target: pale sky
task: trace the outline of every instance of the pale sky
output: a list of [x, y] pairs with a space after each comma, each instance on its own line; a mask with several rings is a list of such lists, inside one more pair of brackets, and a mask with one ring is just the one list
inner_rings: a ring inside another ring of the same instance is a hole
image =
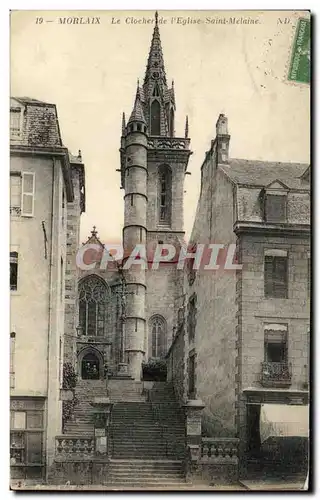
[[[168, 84], [174, 79], [177, 111], [175, 126], [177, 137], [184, 137], [185, 115], [189, 114], [189, 134], [192, 152], [188, 170], [193, 174], [185, 178], [185, 228], [188, 236], [191, 231], [200, 188], [200, 166], [215, 134], [215, 124], [219, 113], [225, 113], [229, 119], [230, 157], [276, 161], [309, 162], [310, 132], [309, 85], [287, 83], [286, 78], [297, 18], [310, 15], [306, 12], [246, 11], [159, 11], [160, 31]], [[56, 104], [63, 142], [74, 155], [80, 148], [86, 169], [86, 213], [82, 215], [81, 241], [85, 241], [93, 225], [97, 226], [102, 242], [121, 241], [124, 191], [120, 190], [119, 157], [122, 111], [129, 117], [133, 105], [138, 77], [142, 84], [154, 25], [126, 23], [126, 18], [154, 19], [154, 12], [150, 11], [14, 11], [11, 16], [11, 96], [26, 96]], [[59, 17], [100, 17], [100, 24], [59, 24]], [[220, 21], [229, 17], [259, 19], [258, 25], [207, 23], [206, 19]], [[178, 16], [187, 21], [200, 19], [200, 24], [177, 24]], [[120, 20], [120, 24], [112, 24], [112, 18]], [[44, 18], [41, 24], [36, 23], [36, 18]], [[161, 18], [167, 22], [161, 25]]]

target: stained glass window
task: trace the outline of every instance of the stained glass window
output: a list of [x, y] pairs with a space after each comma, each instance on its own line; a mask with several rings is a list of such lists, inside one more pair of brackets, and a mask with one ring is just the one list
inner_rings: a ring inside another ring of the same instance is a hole
[[79, 323], [81, 335], [92, 336], [104, 336], [105, 332], [105, 326], [107, 302], [107, 288], [103, 281], [99, 277], [92, 275], [82, 280], [79, 284]]
[[152, 340], [152, 357], [158, 358], [163, 357], [166, 353], [166, 323], [164, 319], [160, 316], [153, 316], [150, 321]]

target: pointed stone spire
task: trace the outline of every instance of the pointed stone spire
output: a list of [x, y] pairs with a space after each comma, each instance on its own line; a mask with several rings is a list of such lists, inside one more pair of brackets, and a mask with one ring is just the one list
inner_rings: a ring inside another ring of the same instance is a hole
[[129, 123], [135, 121], [143, 122], [145, 125], [146, 123], [141, 102], [141, 100], [140, 89], [138, 85], [137, 89], [135, 101], [132, 113], [128, 122]]
[[163, 88], [163, 86], [167, 87], [166, 77], [163, 56], [160, 37], [158, 22], [158, 14], [156, 11], [155, 16], [155, 25], [152, 38], [148, 59], [146, 71], [143, 85], [146, 99], [150, 97], [152, 91], [153, 85], [155, 81]]
[[188, 138], [189, 134], [189, 126], [188, 119], [188, 115], [186, 115], [185, 131], [185, 138]]
[[125, 114], [123, 111], [122, 118], [122, 135], [124, 135], [126, 131], [126, 125]]

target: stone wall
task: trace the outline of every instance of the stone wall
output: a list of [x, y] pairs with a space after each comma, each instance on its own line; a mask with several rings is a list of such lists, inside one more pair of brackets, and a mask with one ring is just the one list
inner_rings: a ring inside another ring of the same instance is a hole
[[146, 272], [146, 280], [148, 292], [146, 296], [146, 333], [147, 343], [146, 358], [151, 357], [152, 351], [152, 343], [151, 332], [149, 331], [150, 323], [150, 318], [155, 315], [160, 315], [165, 319], [167, 326], [167, 349], [169, 349], [173, 338], [173, 329], [177, 320], [177, 311], [179, 303], [179, 299], [182, 295], [182, 271], [177, 270], [175, 264], [160, 264], [159, 268], [154, 270], [150, 269]]
[[[308, 372], [310, 309], [310, 299], [308, 295], [308, 257], [310, 249], [310, 242], [308, 236], [286, 236], [278, 237], [271, 235], [243, 235], [239, 245], [241, 262], [243, 263], [242, 278], [238, 286], [241, 296], [242, 334], [241, 332], [242, 355], [240, 375], [242, 382], [242, 389], [249, 387], [261, 387], [260, 381], [261, 375], [261, 363], [264, 359], [264, 325], [268, 323], [286, 324], [288, 333], [288, 359], [292, 366], [292, 390], [304, 390], [308, 381]], [[288, 251], [288, 298], [264, 298], [264, 249], [280, 249]]]
[[76, 338], [78, 322], [77, 297], [78, 281], [80, 274], [76, 261], [77, 252], [79, 248], [80, 220], [81, 211], [80, 202], [80, 179], [81, 173], [79, 167], [73, 165], [72, 170], [72, 178], [74, 189], [74, 201], [67, 204], [67, 249], [66, 264], [65, 287], [65, 316], [64, 339], [64, 362], [69, 362], [75, 365], [76, 359]]
[[166, 358], [167, 362], [167, 380], [172, 383], [177, 401], [184, 403], [186, 400], [186, 374], [185, 351], [185, 335], [184, 326], [182, 325], [178, 330], [176, 334]]
[[[186, 284], [187, 295], [186, 304], [194, 294], [197, 303], [195, 340], [187, 348], [187, 353], [196, 352], [196, 397], [202, 400], [205, 405], [202, 420], [202, 431], [205, 436], [232, 436], [236, 434], [235, 411], [236, 404], [235, 385], [236, 372], [235, 361], [237, 352], [235, 331], [236, 321], [235, 291], [236, 283], [235, 271], [223, 269], [224, 259], [220, 259], [221, 268], [217, 270], [199, 270], [192, 285]], [[214, 148], [207, 155], [202, 168], [202, 176], [201, 191], [191, 239], [193, 243], [207, 243], [223, 244], [227, 247], [236, 240], [233, 230], [233, 187], [224, 174], [215, 164], [215, 153]]]

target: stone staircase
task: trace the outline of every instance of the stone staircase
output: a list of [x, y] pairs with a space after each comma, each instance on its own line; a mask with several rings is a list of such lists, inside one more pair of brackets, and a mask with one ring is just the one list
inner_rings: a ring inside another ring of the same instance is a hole
[[184, 421], [182, 411], [177, 403], [160, 403], [146, 402], [142, 403], [130, 402], [115, 403], [112, 409], [110, 430], [111, 444], [111, 453], [113, 458], [124, 459], [161, 459], [180, 460], [184, 458], [185, 448], [185, 436]]
[[105, 381], [80, 381], [77, 386], [75, 394], [79, 402], [75, 408], [73, 420], [66, 423], [65, 434], [69, 437], [93, 437], [94, 431], [94, 409], [90, 403], [94, 397], [109, 397], [112, 404], [109, 431], [109, 463], [108, 484], [118, 487], [167, 488], [177, 489], [181, 486], [186, 485], [183, 467], [183, 462], [185, 455], [185, 426], [183, 409], [176, 403], [173, 390], [169, 383], [162, 382], [146, 383], [129, 380], [109, 379], [107, 392]]
[[90, 403], [94, 397], [104, 397], [107, 395], [106, 382], [102, 380], [82, 380], [76, 385], [75, 395], [78, 400], [78, 403], [75, 408], [74, 412], [73, 419], [66, 423], [64, 433], [71, 437], [81, 435], [88, 436], [92, 436], [94, 432], [94, 409]]
[[120, 485], [125, 488], [127, 487], [156, 488], [162, 488], [176, 489], [180, 486], [186, 486], [185, 477], [181, 461], [167, 460], [138, 460], [134, 459], [126, 460], [124, 459], [120, 460], [112, 459], [110, 462], [110, 469], [109, 478], [110, 486], [114, 485], [119, 487]]
[[108, 384], [108, 395], [112, 403], [121, 402], [146, 402], [146, 397], [145, 393], [143, 389], [143, 382], [139, 382], [132, 380], [125, 380], [109, 379]]

